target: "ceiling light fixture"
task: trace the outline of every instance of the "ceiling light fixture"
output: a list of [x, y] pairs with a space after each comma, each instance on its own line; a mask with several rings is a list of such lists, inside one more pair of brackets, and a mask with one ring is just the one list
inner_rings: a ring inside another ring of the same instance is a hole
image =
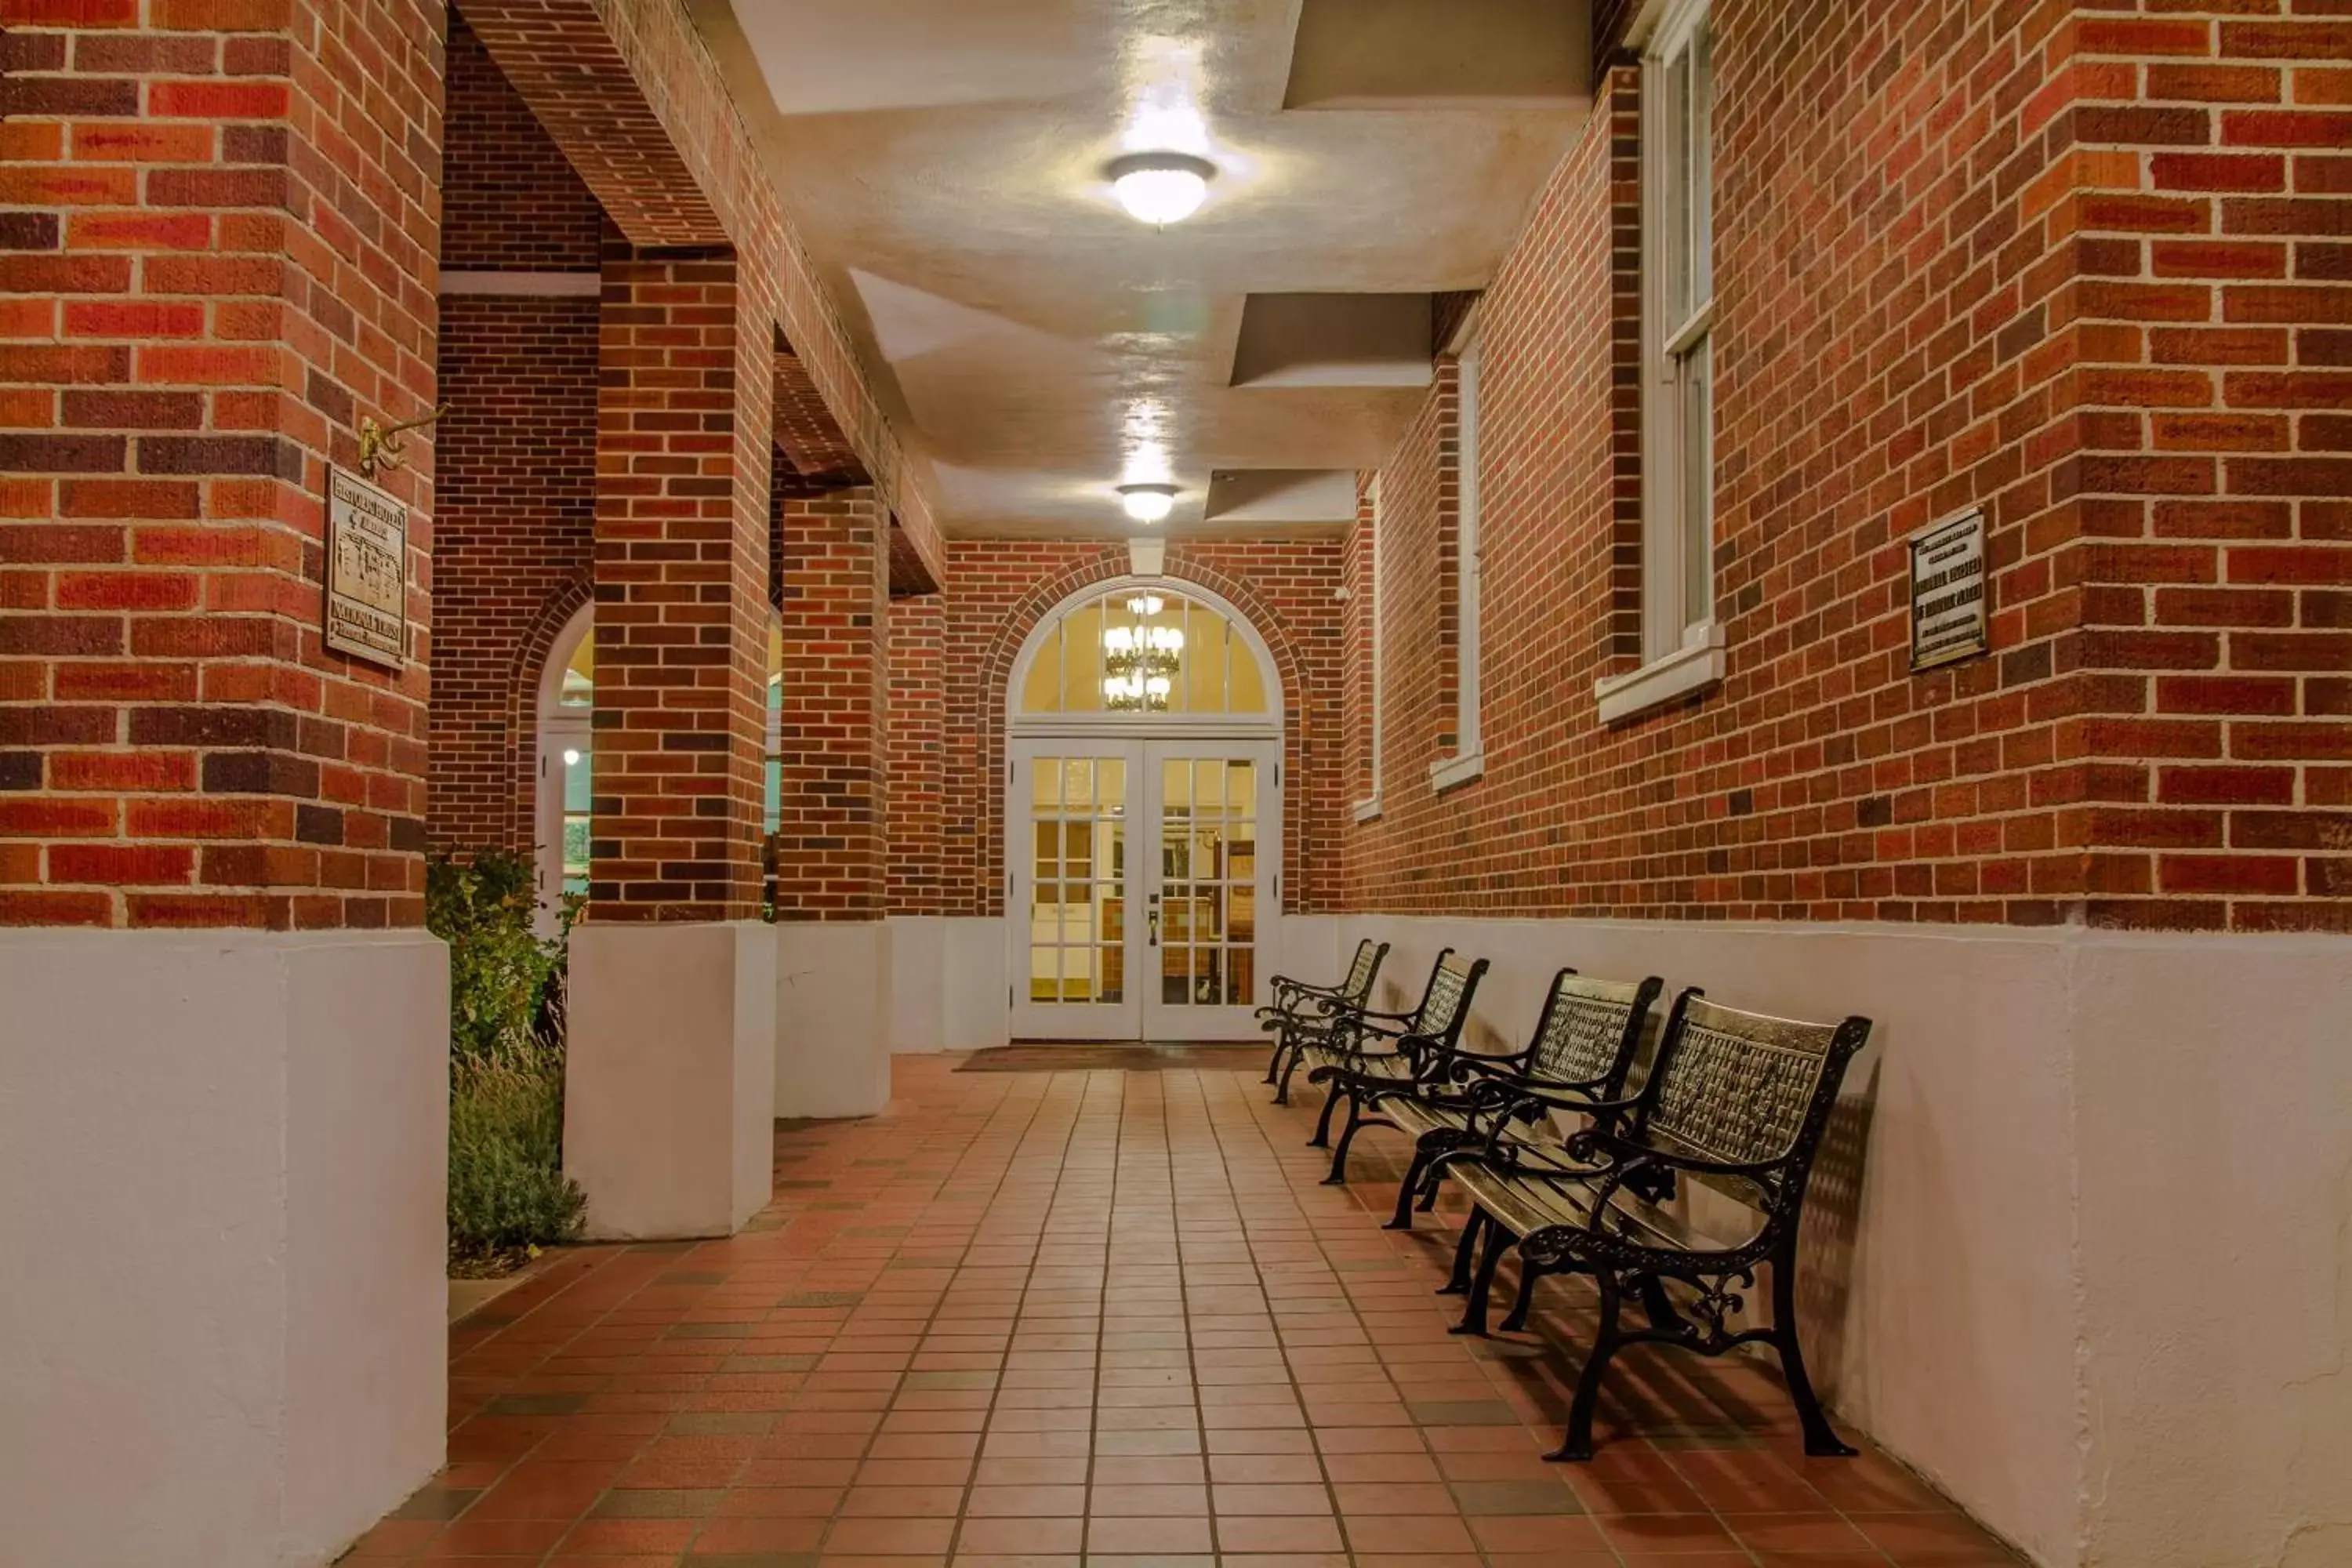
[[1216, 166], [1204, 158], [1180, 152], [1160, 151], [1127, 154], [1113, 160], [1106, 168], [1117, 196], [1127, 212], [1139, 221], [1160, 226], [1183, 220], [1198, 209], [1205, 198], [1208, 181], [1215, 175]]
[[1140, 523], [1156, 523], [1165, 520], [1172, 511], [1177, 490], [1173, 485], [1152, 483], [1134, 483], [1117, 486], [1127, 516]]

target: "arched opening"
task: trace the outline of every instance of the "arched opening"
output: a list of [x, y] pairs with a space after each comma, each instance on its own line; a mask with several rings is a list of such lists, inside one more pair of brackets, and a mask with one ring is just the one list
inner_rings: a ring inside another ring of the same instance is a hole
[[[594, 763], [595, 642], [592, 604], [576, 611], [555, 638], [541, 671], [535, 767], [535, 849], [541, 927], [551, 933], [567, 900], [584, 900], [588, 892]], [[762, 832], [772, 836], [778, 826], [781, 801], [782, 632], [780, 619], [771, 616], [768, 655], [763, 751]]]
[[1283, 691], [1264, 638], [1234, 606], [1201, 586], [1158, 578], [1124, 578], [1082, 590], [1043, 616], [1025, 640], [1008, 681], [1007, 906], [1013, 963], [1013, 1035], [1028, 1039], [1186, 1040], [1256, 1037], [1253, 1008], [1263, 1001], [1278, 934]]

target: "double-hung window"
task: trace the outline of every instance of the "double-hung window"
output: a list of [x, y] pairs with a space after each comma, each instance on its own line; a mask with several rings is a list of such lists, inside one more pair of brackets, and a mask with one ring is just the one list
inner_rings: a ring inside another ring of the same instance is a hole
[[1369, 793], [1355, 803], [1351, 813], [1357, 822], [1371, 821], [1382, 814], [1384, 706], [1384, 640], [1382, 605], [1384, 533], [1381, 524], [1380, 480], [1376, 472], [1368, 484], [1364, 501], [1371, 521], [1367, 598], [1369, 674], [1368, 754]]
[[1643, 52], [1642, 82], [1643, 378], [1643, 509], [1642, 668], [1601, 681], [1598, 690], [1603, 720], [1622, 718], [1720, 679], [1725, 666], [1714, 595], [1712, 358], [1714, 297], [1711, 143], [1712, 76], [1707, 0], [1666, 0]]
[[1481, 719], [1481, 585], [1479, 430], [1481, 353], [1475, 324], [1456, 360], [1456, 505], [1454, 547], [1455, 622], [1455, 705], [1454, 753], [1433, 763], [1431, 773], [1433, 786], [1442, 790], [1478, 778], [1484, 770]]

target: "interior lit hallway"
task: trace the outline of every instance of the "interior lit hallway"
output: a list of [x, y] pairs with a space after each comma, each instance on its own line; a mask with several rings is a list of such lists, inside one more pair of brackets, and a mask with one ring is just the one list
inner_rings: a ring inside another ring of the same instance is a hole
[[954, 1058], [900, 1058], [890, 1108], [873, 1121], [795, 1127], [779, 1133], [776, 1201], [734, 1238], [570, 1253], [453, 1331], [450, 1468], [354, 1548], [359, 1563], [597, 1564], [604, 1568], [2004, 1568], [2017, 1561], [1930, 1490], [1874, 1452], [1853, 1461], [1803, 1458], [1776, 1379], [1748, 1365], [1635, 1355], [1604, 1406], [1607, 1449], [1589, 1467], [1548, 1464], [1575, 1363], [1559, 1324], [1584, 1320], [1591, 1291], [1550, 1282], [1540, 1332], [1480, 1343], [1448, 1335], [1459, 1301], [1431, 1294], [1448, 1266], [1452, 1228], [1380, 1229], [1394, 1180], [1368, 1136], [1350, 1189], [1319, 1186], [1328, 1159], [1303, 1146], [1312, 1116], [1272, 1107], [1255, 1070], [954, 1072]]
[[[1954, 1526], [1844, 1522], [1916, 1498], [1880, 1460], [1788, 1462], [1785, 1396], [1735, 1348], [1811, 1365], [1837, 1428], [1907, 1467], [2035, 1568], [2347, 1568], [2352, 1536], [2352, 0], [0, 0], [0, 1568], [323, 1568], [435, 1474], [449, 1478], [368, 1549], [524, 1559], [604, 1542], [727, 1556], [1396, 1556], [1829, 1551], [1923, 1563]], [[1464, 1167], [1555, 1261], [1634, 1254], [1583, 1317], [1488, 1356], [1444, 1334], [1425, 1241], [1381, 1235], [1245, 1079], [953, 1075], [943, 1060], [1024, 1043], [1255, 1042], [1278, 975], [1330, 983], [1386, 945], [1351, 1007], [1446, 998], [1412, 1105], [1441, 1131], [1461, 1053], [1577, 1066], [1517, 1087], [1642, 1145], [1638, 1187], [1565, 1174]], [[1622, 1296], [1695, 1353], [1627, 1359], [1601, 1458], [1540, 1468], [1564, 1377]], [[448, 1339], [448, 1279], [575, 1241], [536, 1312]], [[1195, 1456], [1055, 1448], [1197, 1409]]]

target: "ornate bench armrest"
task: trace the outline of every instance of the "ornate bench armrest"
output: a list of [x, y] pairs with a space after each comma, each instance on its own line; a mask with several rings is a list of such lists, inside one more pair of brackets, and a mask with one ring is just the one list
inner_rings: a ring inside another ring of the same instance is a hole
[[1681, 1153], [1629, 1139], [1597, 1126], [1572, 1133], [1567, 1142], [1571, 1148], [1597, 1150], [1629, 1166], [1634, 1164], [1700, 1174], [1751, 1178], [1772, 1175], [1788, 1165], [1785, 1158], [1756, 1163], [1720, 1162]]

